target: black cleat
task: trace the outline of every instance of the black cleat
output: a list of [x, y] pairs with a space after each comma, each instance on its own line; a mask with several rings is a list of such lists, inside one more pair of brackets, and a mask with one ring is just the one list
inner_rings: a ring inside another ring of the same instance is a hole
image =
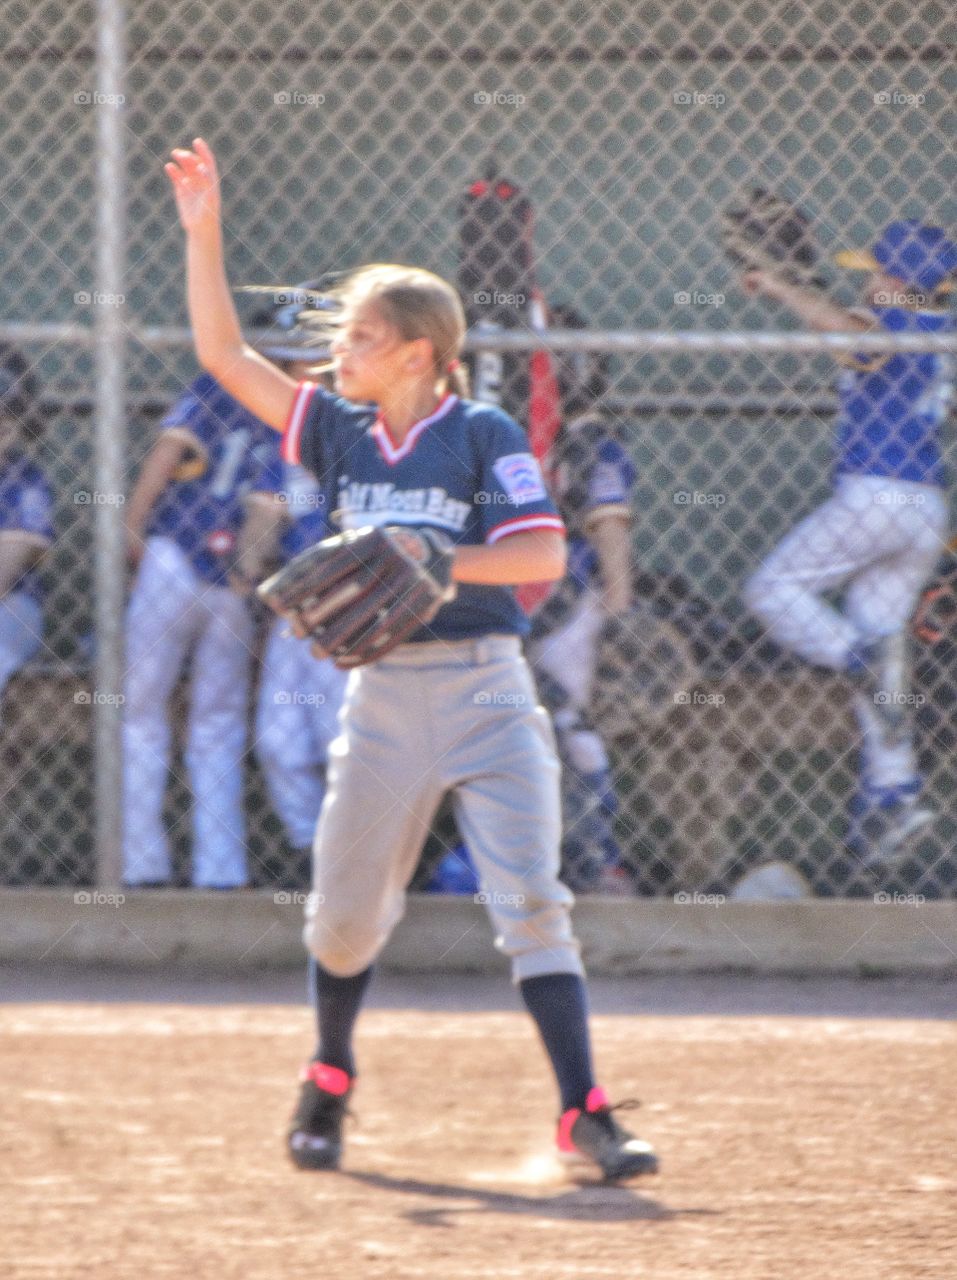
[[655, 1174], [658, 1170], [658, 1159], [650, 1144], [633, 1136], [616, 1121], [603, 1089], [594, 1088], [589, 1093], [584, 1110], [577, 1108], [566, 1111], [559, 1120], [558, 1143], [560, 1156], [569, 1163], [590, 1162], [599, 1167], [606, 1181], [615, 1182], [644, 1174]]
[[299, 1101], [287, 1134], [287, 1146], [291, 1160], [301, 1169], [316, 1170], [333, 1170], [339, 1167], [342, 1151], [342, 1127], [353, 1082], [346, 1072], [314, 1060], [303, 1069]]

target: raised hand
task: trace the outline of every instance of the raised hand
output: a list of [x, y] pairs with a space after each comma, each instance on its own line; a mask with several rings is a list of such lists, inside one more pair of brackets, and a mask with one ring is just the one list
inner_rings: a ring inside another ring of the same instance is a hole
[[215, 159], [211, 150], [204, 140], [196, 138], [191, 149], [179, 148], [172, 150], [172, 160], [163, 167], [172, 182], [180, 222], [186, 232], [218, 228], [220, 216], [219, 180]]

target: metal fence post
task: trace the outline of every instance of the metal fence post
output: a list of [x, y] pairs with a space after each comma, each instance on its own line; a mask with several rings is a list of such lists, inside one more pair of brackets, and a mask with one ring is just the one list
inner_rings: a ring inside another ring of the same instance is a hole
[[97, 194], [95, 332], [95, 417], [94, 440], [95, 510], [94, 514], [96, 662], [94, 706], [97, 881], [103, 888], [116, 886], [122, 878], [122, 698], [124, 663], [123, 613], [125, 564], [122, 497], [125, 492], [125, 333], [124, 303], [126, 173], [122, 115], [125, 66], [125, 12], [122, 0], [98, 0], [97, 77], [102, 96], [97, 107]]

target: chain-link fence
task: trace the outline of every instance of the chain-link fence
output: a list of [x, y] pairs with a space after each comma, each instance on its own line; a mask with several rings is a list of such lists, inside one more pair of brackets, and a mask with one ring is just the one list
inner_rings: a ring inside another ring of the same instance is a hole
[[[921, 797], [905, 794], [906, 855], [875, 870], [882, 889], [951, 896], [957, 883], [951, 758], [957, 661], [949, 634], [913, 642], [912, 665], [875, 689], [827, 649], [768, 621], [794, 610], [795, 594], [771, 599], [786, 573], [767, 558], [784, 534], [831, 495], [833, 439], [848, 343], [808, 332], [793, 310], [746, 292], [721, 246], [721, 210], [768, 188], [807, 211], [822, 250], [828, 294], [843, 306], [860, 300], [861, 277], [829, 265], [834, 252], [870, 247], [888, 222], [905, 217], [952, 229], [957, 23], [947, 4], [762, 0], [639, 3], [509, 2], [303, 4], [295, 0], [31, 5], [14, 0], [1, 6], [0, 255], [7, 292], [1, 334], [28, 354], [39, 379], [39, 435], [25, 445], [53, 490], [55, 539], [41, 567], [42, 640], [4, 657], [0, 874], [7, 883], [85, 883], [117, 876], [117, 761], [123, 712], [117, 579], [124, 497], [153, 440], [158, 417], [197, 374], [184, 328], [182, 241], [162, 166], [170, 146], [203, 134], [222, 164], [229, 272], [235, 283], [297, 282], [373, 260], [414, 262], [460, 280], [462, 196], [478, 181], [518, 188], [534, 213], [535, 285], [549, 305], [572, 308], [585, 330], [565, 345], [607, 354], [604, 410], [635, 461], [634, 526], [640, 729], [607, 735], [618, 811], [604, 799], [629, 888], [639, 893], [724, 892], [765, 861], [790, 864], [817, 894], [872, 893], [855, 839], [882, 841], [886, 812], [861, 837], [861, 699], [891, 698], [895, 711], [874, 729], [887, 787], [923, 776]], [[250, 744], [246, 793], [250, 871], [256, 883], [274, 883], [292, 857], [258, 775]], [[479, 344], [488, 353], [528, 340], [532, 298], [500, 296], [493, 286], [464, 296]], [[181, 755], [185, 712], [173, 699], [174, 763], [165, 816], [174, 837], [176, 876], [189, 882], [189, 791]], [[929, 516], [929, 485], [888, 490], [887, 504], [916, 518], [902, 542], [922, 545], [928, 580], [948, 536]], [[103, 393], [125, 395], [125, 441]], [[857, 581], [849, 572], [817, 575], [823, 591]], [[660, 659], [662, 686], [651, 695], [647, 668]], [[946, 373], [938, 367], [933, 392], [943, 413]]]

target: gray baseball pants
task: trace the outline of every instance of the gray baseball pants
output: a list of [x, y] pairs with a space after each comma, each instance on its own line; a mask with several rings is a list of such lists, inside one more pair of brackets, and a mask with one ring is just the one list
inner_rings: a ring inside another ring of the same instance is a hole
[[352, 672], [340, 716], [340, 733], [330, 747], [326, 797], [317, 827], [313, 853], [313, 891], [306, 906], [305, 945], [323, 967], [340, 977], [359, 973], [374, 960], [404, 912], [406, 888], [414, 872], [428, 830], [443, 795], [450, 791], [459, 828], [476, 866], [499, 949], [511, 958], [514, 981], [557, 972], [583, 973], [579, 950], [570, 925], [571, 892], [558, 880], [560, 833], [559, 767], [549, 717], [540, 704], [517, 637], [498, 635], [475, 640], [401, 645], [382, 660]]

